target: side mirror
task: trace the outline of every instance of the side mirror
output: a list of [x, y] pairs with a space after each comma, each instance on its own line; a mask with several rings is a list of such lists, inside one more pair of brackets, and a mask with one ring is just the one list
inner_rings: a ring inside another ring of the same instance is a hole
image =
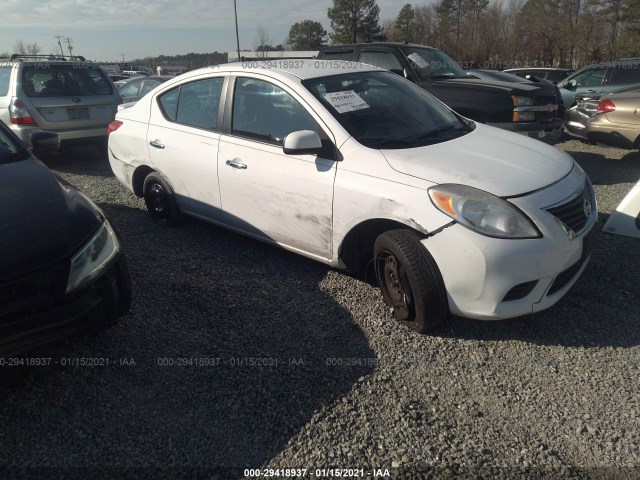
[[32, 146], [32, 151], [35, 156], [51, 154], [58, 152], [60, 148], [60, 137], [58, 133], [46, 131], [36, 131], [30, 133], [30, 139]]
[[323, 147], [319, 136], [316, 132], [309, 130], [302, 130], [289, 133], [284, 139], [283, 146], [283, 152], [288, 155], [315, 154], [319, 154]]
[[577, 87], [577, 83], [576, 80], [572, 79], [565, 84], [564, 87], [570, 90], [572, 90], [576, 88]]

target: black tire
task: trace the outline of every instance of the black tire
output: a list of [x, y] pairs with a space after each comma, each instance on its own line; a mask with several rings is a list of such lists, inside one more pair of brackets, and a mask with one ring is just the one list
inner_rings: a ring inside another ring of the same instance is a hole
[[421, 243], [417, 234], [407, 229], [399, 229], [385, 232], [378, 236], [374, 245], [374, 259], [376, 274], [385, 303], [393, 309], [394, 315], [399, 322], [420, 333], [425, 333], [444, 324], [449, 318], [448, 300], [442, 276], [434, 259]]
[[143, 194], [146, 206], [153, 219], [159, 223], [168, 226], [173, 226], [179, 223], [182, 218], [182, 215], [179, 209], [173, 192], [164, 179], [156, 172], [152, 172], [145, 178], [143, 186]]

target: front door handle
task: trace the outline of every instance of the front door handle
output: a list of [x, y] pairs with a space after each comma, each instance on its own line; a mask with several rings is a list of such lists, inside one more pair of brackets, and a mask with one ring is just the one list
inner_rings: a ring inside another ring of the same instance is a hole
[[235, 160], [227, 160], [226, 163], [226, 165], [230, 166], [237, 169], [247, 169], [247, 165], [242, 163]]
[[166, 147], [157, 139], [150, 142], [151, 147], [152, 146], [159, 149], [163, 149]]

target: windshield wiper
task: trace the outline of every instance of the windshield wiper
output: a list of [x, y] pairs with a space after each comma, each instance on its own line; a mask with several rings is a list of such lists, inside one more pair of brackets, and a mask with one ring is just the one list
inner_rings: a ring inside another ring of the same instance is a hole
[[420, 134], [408, 137], [404, 137], [403, 140], [410, 142], [416, 142], [427, 139], [436, 137], [442, 133], [449, 130], [456, 128], [456, 124], [449, 124]]

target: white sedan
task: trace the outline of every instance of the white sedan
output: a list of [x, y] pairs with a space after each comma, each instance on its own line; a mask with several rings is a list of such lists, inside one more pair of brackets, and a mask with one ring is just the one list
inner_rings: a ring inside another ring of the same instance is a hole
[[364, 65], [312, 60], [280, 60], [267, 63], [233, 64], [196, 70], [162, 84], [132, 107], [120, 111], [109, 129], [109, 159], [116, 177], [137, 196], [143, 197], [153, 218], [165, 225], [175, 224], [185, 213], [339, 268], [357, 270], [373, 259], [382, 296], [400, 322], [422, 333], [441, 324], [452, 314], [481, 319], [501, 319], [532, 313], [552, 306], [571, 288], [589, 261], [597, 212], [593, 188], [586, 174], [568, 155], [544, 143], [464, 119], [423, 90], [397, 75]]

